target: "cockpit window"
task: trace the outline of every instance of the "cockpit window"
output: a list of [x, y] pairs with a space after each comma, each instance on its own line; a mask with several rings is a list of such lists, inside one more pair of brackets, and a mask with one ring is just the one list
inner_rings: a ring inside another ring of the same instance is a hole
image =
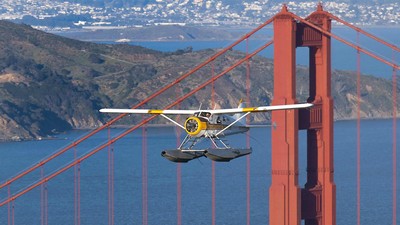
[[201, 111], [200, 116], [203, 117], [209, 118], [211, 115], [211, 113], [209, 112], [202, 112]]

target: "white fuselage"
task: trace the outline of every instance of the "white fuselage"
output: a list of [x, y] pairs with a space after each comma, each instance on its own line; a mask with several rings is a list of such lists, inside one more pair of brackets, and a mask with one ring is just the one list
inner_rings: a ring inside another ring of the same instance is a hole
[[[207, 112], [198, 112], [193, 115], [186, 120], [184, 126], [186, 131], [190, 136], [197, 137], [207, 137], [226, 136], [245, 132], [250, 129], [239, 121], [235, 121], [233, 117], [226, 115], [213, 115]], [[231, 126], [230, 127], [226, 129], [227, 126]]]

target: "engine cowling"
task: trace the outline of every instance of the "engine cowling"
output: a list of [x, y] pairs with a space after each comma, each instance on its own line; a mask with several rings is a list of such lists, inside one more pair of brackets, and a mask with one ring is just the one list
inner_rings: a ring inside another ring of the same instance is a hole
[[185, 122], [184, 126], [187, 133], [191, 136], [198, 137], [202, 136], [205, 132], [207, 128], [207, 122], [200, 118], [199, 117], [191, 116]]

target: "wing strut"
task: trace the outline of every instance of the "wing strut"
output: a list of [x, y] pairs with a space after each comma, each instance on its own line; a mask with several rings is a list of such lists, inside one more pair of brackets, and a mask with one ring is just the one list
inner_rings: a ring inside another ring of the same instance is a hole
[[180, 127], [185, 130], [185, 127], [184, 127], [180, 124], [174, 120], [170, 118], [169, 117], [164, 115], [165, 114], [160, 114], [161, 116], [170, 121], [176, 125]]
[[252, 112], [248, 112], [246, 113], [240, 117], [230, 124], [216, 134], [215, 136], [217, 136], [229, 128], [240, 120]]

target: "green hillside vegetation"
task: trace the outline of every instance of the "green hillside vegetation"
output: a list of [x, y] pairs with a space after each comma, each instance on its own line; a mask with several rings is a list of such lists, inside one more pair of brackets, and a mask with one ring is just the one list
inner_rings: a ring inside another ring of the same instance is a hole
[[[104, 107], [131, 107], [217, 52], [217, 50], [211, 49], [193, 52], [191, 49], [181, 50], [171, 53], [164, 53], [140, 47], [123, 44], [112, 45], [83, 42], [42, 32], [25, 25], [19, 25], [0, 20], [0, 104], [0, 140], [16, 140], [42, 138], [72, 129], [93, 128], [104, 123], [115, 115], [101, 115], [97, 110]], [[362, 116], [366, 118], [383, 118], [391, 116], [392, 107], [391, 100], [391, 81], [368, 76], [362, 78]], [[333, 71], [333, 83], [332, 90], [335, 103], [335, 119], [351, 119], [356, 117], [356, 86], [354, 72]], [[251, 60], [251, 105], [265, 105], [271, 102], [273, 90], [273, 62], [269, 59], [257, 56]], [[215, 96], [217, 107], [235, 107], [240, 99], [246, 97], [245, 84], [246, 66], [242, 65], [215, 82]], [[174, 101], [177, 96], [188, 92], [212, 76], [212, 71], [210, 66], [195, 73], [191, 78], [180, 83], [179, 88], [174, 88], [150, 102], [144, 107], [161, 108]], [[181, 104], [181, 108], [211, 108], [211, 87], [206, 87]], [[230, 51], [214, 62], [214, 73], [219, 73], [239, 59], [244, 57], [245, 53]], [[305, 101], [308, 93], [307, 68], [300, 66], [297, 70], [298, 78], [297, 84], [299, 100]], [[258, 114], [252, 117], [253, 122], [267, 122], [270, 114]], [[122, 122], [125, 124], [132, 124], [142, 117], [132, 116]], [[157, 123], [166, 121], [157, 119]]]

